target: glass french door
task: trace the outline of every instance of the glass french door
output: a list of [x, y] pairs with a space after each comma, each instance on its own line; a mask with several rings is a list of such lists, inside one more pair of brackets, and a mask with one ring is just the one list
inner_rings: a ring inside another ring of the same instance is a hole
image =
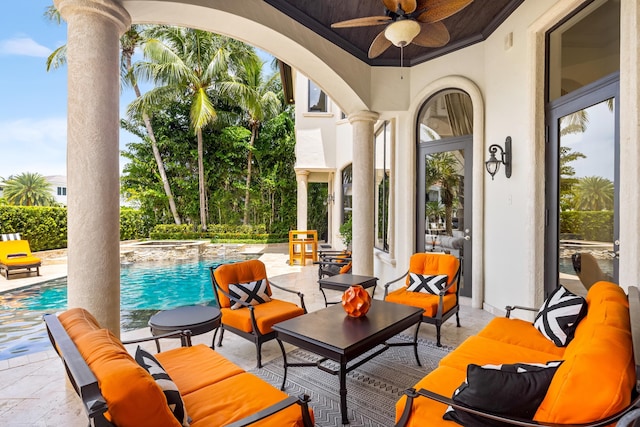
[[547, 112], [547, 122], [549, 133], [547, 156], [547, 254], [545, 274], [545, 291], [547, 295], [560, 284], [575, 291], [583, 292], [596, 280], [618, 281], [619, 219], [619, 74], [615, 73], [572, 94], [551, 102]]
[[471, 202], [472, 198], [472, 135], [419, 143], [418, 150], [418, 166], [416, 244], [416, 252], [425, 252], [430, 251], [451, 253], [459, 258], [461, 262], [460, 294], [471, 298], [471, 268], [472, 250], [471, 246], [472, 214]]

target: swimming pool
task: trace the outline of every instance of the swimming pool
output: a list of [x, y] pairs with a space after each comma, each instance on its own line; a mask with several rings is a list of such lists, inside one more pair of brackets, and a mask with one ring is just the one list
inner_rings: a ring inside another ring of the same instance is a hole
[[[215, 264], [233, 262], [241, 259], [230, 259], [148, 262], [121, 266], [121, 330], [126, 331], [147, 327], [148, 319], [158, 311], [185, 305], [206, 304], [214, 303], [213, 291], [210, 279], [209, 267]], [[26, 288], [0, 294], [0, 360], [51, 349], [42, 318], [43, 314], [64, 311], [67, 306], [66, 277]], [[243, 255], [242, 260], [257, 257]]]

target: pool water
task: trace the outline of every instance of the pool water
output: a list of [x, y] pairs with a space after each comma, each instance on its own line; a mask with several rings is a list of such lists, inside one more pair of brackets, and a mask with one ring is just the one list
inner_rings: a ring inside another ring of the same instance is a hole
[[[126, 331], [147, 327], [148, 318], [159, 311], [186, 305], [206, 305], [215, 303], [210, 277], [209, 267], [216, 264], [238, 261], [238, 259], [191, 261], [151, 262], [121, 266], [121, 330]], [[26, 288], [0, 294], [0, 360], [51, 349], [42, 318], [42, 314], [60, 312], [67, 308], [66, 277]]]

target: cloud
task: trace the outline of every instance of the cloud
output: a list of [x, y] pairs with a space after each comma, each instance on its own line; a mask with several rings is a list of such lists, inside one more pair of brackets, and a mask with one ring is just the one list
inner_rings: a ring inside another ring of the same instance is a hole
[[0, 134], [0, 151], [2, 155], [2, 165], [0, 165], [0, 177], [6, 178], [11, 175], [15, 175], [25, 172], [35, 172], [45, 175], [66, 175], [66, 118], [62, 117], [54, 118], [8, 120], [0, 121], [0, 129], [4, 130]]
[[17, 37], [9, 39], [0, 40], [0, 54], [26, 56], [47, 58], [53, 51], [49, 48], [39, 44], [30, 38], [24, 37]]

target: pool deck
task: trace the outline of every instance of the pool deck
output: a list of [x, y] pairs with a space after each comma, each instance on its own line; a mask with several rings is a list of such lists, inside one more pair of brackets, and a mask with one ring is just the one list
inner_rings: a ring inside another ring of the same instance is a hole
[[[33, 354], [0, 361], [0, 426], [25, 427], [57, 426], [74, 427], [86, 427], [87, 420], [76, 393], [68, 382], [61, 362], [53, 349]], [[265, 263], [269, 277], [274, 283], [302, 291], [308, 311], [313, 311], [324, 307], [324, 300], [317, 286], [317, 267], [309, 262], [304, 266], [288, 264], [288, 246], [284, 244], [247, 248], [252, 253], [261, 252], [260, 260]], [[469, 299], [463, 298], [461, 316], [462, 328], [456, 328], [453, 321], [445, 322], [442, 333], [444, 345], [455, 346], [468, 337], [478, 332], [493, 316], [485, 311], [471, 308]], [[255, 347], [252, 343], [228, 332], [224, 337], [223, 346], [216, 348], [221, 354], [244, 369], [249, 370], [255, 367]], [[51, 263], [44, 263], [39, 277], [17, 277], [8, 281], [0, 276], [0, 292], [30, 285], [66, 276], [66, 263], [61, 259]], [[263, 364], [280, 356], [280, 350], [275, 341], [263, 344]], [[149, 336], [147, 328], [121, 334], [123, 340]], [[421, 337], [435, 341], [435, 328], [424, 325], [420, 330]], [[211, 332], [193, 337], [194, 344], [201, 343], [211, 345], [213, 336]], [[179, 340], [163, 340], [162, 351], [178, 346]], [[381, 300], [383, 293], [382, 284], [378, 285], [375, 297]], [[155, 354], [155, 347], [152, 341], [143, 346]], [[135, 352], [136, 345], [126, 346], [130, 352]], [[283, 299], [290, 299], [286, 293], [278, 296]], [[294, 347], [286, 344], [287, 352]], [[294, 294], [292, 301], [297, 302]]]

